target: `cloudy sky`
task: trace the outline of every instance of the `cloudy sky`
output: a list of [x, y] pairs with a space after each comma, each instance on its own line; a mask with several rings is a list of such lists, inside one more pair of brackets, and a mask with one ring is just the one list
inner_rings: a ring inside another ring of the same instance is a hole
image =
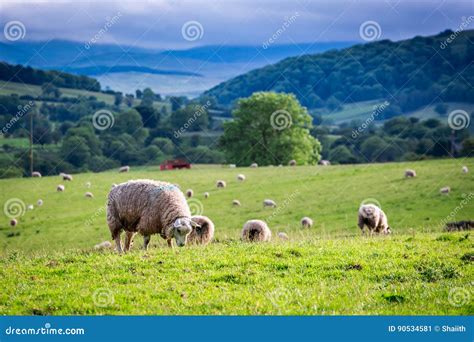
[[[24, 40], [64, 39], [85, 42], [96, 39], [98, 43], [112, 43], [152, 48], [186, 48], [194, 46], [215, 44], [238, 45], [246, 44], [261, 45], [273, 37], [278, 44], [297, 42], [338, 41], [362, 41], [360, 29], [362, 23], [369, 21], [376, 23], [378, 38], [397, 40], [420, 35], [432, 35], [449, 28], [455, 30], [467, 20], [474, 29], [474, 20], [468, 21], [469, 16], [474, 16], [474, 0], [398, 0], [394, 1], [382, 0], [361, 1], [353, 0], [333, 0], [327, 1], [311, 0], [214, 0], [98, 1], [22, 1], [0, 0], [0, 24], [4, 31], [9, 22], [20, 22], [25, 27]], [[5, 40], [5, 32], [0, 39]]]

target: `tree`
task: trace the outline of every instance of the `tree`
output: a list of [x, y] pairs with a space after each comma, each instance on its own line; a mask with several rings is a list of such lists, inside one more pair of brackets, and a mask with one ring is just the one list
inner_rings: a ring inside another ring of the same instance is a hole
[[137, 99], [141, 99], [142, 98], [143, 92], [139, 89], [137, 89], [136, 92], [136, 97]]
[[134, 108], [140, 113], [143, 123], [145, 127], [154, 128], [158, 126], [160, 116], [159, 112], [154, 109], [153, 107], [140, 105], [140, 106]]
[[209, 122], [207, 110], [204, 106], [197, 104], [190, 104], [183, 108], [176, 111], [172, 113], [170, 120], [173, 129], [177, 131], [182, 129], [184, 130], [195, 131], [204, 130], [208, 128]]
[[141, 106], [145, 106], [152, 107], [155, 99], [155, 95], [153, 91], [149, 88], [145, 88], [141, 97], [142, 98], [141, 105]]
[[119, 106], [122, 102], [123, 100], [123, 96], [121, 92], [116, 92], [114, 95], [114, 104], [115, 106]]
[[46, 97], [50, 97], [59, 98], [61, 95], [59, 88], [58, 88], [51, 83], [44, 83], [41, 87], [42, 92], [42, 96]]
[[224, 133], [220, 141], [229, 162], [241, 165], [248, 165], [254, 162], [263, 165], [270, 165], [287, 164], [289, 160], [294, 159], [300, 164], [315, 164], [320, 158], [321, 145], [318, 140], [311, 136], [309, 132], [312, 127], [312, 119], [305, 108], [300, 105], [293, 94], [266, 92], [258, 92], [249, 97], [240, 100], [236, 109], [233, 113], [234, 120], [226, 123], [224, 127]]

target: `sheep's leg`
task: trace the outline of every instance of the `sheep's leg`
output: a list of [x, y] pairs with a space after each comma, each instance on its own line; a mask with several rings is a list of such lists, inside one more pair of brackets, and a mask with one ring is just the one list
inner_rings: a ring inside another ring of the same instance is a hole
[[151, 236], [149, 235], [145, 235], [144, 238], [144, 242], [143, 249], [146, 251], [148, 247], [148, 245], [151, 239]]
[[121, 242], [120, 233], [118, 233], [115, 237], [114, 239], [116, 243], [116, 248], [118, 253], [121, 254], [123, 253]]
[[126, 235], [124, 247], [125, 252], [128, 252], [130, 249], [133, 243], [133, 239], [135, 234], [135, 232], [126, 231]]
[[167, 241], [168, 247], [173, 248], [172, 241], [172, 239], [167, 239]]

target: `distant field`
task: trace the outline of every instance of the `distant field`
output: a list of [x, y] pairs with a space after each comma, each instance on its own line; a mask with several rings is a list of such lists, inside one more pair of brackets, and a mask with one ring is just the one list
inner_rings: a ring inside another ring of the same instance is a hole
[[[16, 198], [27, 205], [43, 198], [44, 205], [20, 216], [18, 227], [10, 227], [4, 212], [0, 218], [0, 275], [4, 289], [0, 295], [0, 314], [319, 314], [472, 314], [474, 309], [470, 293], [467, 301], [453, 305], [453, 290], [465, 295], [474, 276], [472, 264], [472, 238], [469, 233], [442, 233], [443, 221], [473, 219], [474, 207], [474, 175], [460, 173], [464, 164], [474, 171], [474, 159], [452, 159], [424, 162], [337, 166], [267, 167], [258, 169], [197, 166], [190, 170], [160, 172], [156, 167], [134, 168], [127, 175], [114, 172], [78, 174], [62, 194], [55, 192], [56, 185], [64, 182], [58, 177], [0, 180], [0, 204]], [[194, 190], [195, 196], [189, 201], [191, 209], [211, 217], [216, 225], [216, 241], [209, 246], [169, 250], [161, 238], [154, 235], [149, 252], [140, 251], [141, 239], [138, 235], [131, 254], [117, 257], [113, 251], [99, 252], [93, 250], [94, 244], [111, 239], [105, 221], [105, 200], [111, 184], [137, 178], [148, 178], [166, 180]], [[361, 202], [378, 202], [388, 216], [394, 234], [389, 237], [361, 238], [357, 225], [357, 211]], [[274, 233], [272, 243], [251, 245], [239, 242], [239, 232], [247, 219], [265, 219]], [[314, 228], [302, 230], [298, 222], [304, 215], [315, 219]], [[104, 307], [94, 301], [97, 291], [103, 291], [110, 300]], [[407, 167], [417, 170], [418, 178], [405, 180], [402, 173]], [[278, 209], [264, 209], [261, 201], [266, 198], [275, 199]], [[215, 189], [216, 179], [227, 180], [227, 189]], [[290, 238], [289, 242], [278, 241], [277, 232], [286, 232]], [[445, 197], [438, 192], [442, 186], [451, 186], [452, 192]], [[240, 184], [236, 179], [237, 173], [244, 173], [248, 179]], [[231, 207], [232, 199], [240, 199], [241, 208]], [[85, 199], [85, 191], [93, 191], [95, 198]], [[210, 192], [209, 200], [202, 197], [205, 190]], [[90, 190], [85, 187], [87, 180], [93, 184]]]

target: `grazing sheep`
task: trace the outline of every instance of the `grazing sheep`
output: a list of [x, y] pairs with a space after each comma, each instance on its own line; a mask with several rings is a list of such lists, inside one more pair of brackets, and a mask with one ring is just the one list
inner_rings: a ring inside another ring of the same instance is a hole
[[278, 236], [281, 240], [289, 240], [289, 236], [285, 233], [284, 232], [280, 232], [279, 231]]
[[33, 172], [32, 172], [31, 176], [34, 177], [36, 177], [41, 178], [42, 176], [40, 172], [36, 171], [35, 171]]
[[407, 169], [406, 171], [405, 169], [405, 178], [415, 178], [416, 176], [416, 171], [411, 169]]
[[108, 241], [104, 241], [94, 246], [94, 249], [98, 250], [102, 250], [111, 248], [112, 247], [112, 243]]
[[64, 177], [65, 174], [66, 176], [66, 173], [60, 172], [59, 175], [60, 177]]
[[10, 222], [10, 226], [15, 227], [18, 223], [19, 222], [15, 219], [11, 219]]
[[441, 187], [440, 192], [442, 194], [449, 194], [451, 190], [449, 186], [447, 186], [442, 188]]
[[380, 208], [373, 204], [364, 204], [359, 208], [358, 221], [358, 225], [364, 234], [365, 233], [364, 226], [367, 226], [371, 236], [373, 232], [378, 233], [389, 234], [391, 233], [391, 229], [388, 224], [388, 220], [386, 214]]
[[130, 166], [123, 166], [119, 168], [119, 173], [122, 173], [129, 172], [130, 168]]
[[56, 189], [58, 193], [59, 192], [64, 192], [65, 190], [65, 186], [61, 184], [59, 185], [58, 185]]
[[467, 166], [463, 166], [462, 168], [462, 172], [464, 173], [468, 173], [469, 171]]
[[311, 218], [307, 217], [303, 217], [301, 220], [302, 229], [303, 228], [311, 228], [313, 225], [313, 220]]
[[474, 228], [474, 221], [468, 220], [469, 221], [464, 221], [452, 222], [446, 223], [444, 230], [450, 232], [455, 231], [459, 231], [470, 230]]
[[29, 209], [27, 210], [33, 210], [34, 208], [35, 207], [31, 204], [30, 205], [29, 204], [27, 208]]
[[188, 242], [192, 244], [200, 244], [205, 245], [209, 243], [213, 239], [215, 227], [213, 222], [209, 218], [205, 216], [196, 215], [191, 217], [191, 220], [196, 224], [193, 228], [191, 232], [188, 236]]
[[44, 205], [43, 204], [43, 200], [41, 199], [40, 199], [37, 201], [37, 205], [40, 206]]
[[271, 231], [265, 222], [261, 220], [248, 220], [244, 225], [241, 234], [241, 239], [244, 241], [252, 242], [265, 241], [269, 241], [271, 238]]
[[331, 165], [330, 161], [326, 160], [320, 160], [318, 163], [318, 164], [323, 166], [327, 166]]
[[241, 204], [240, 201], [236, 199], [235, 198], [232, 202], [233, 207], [234, 206], [239, 206], [240, 208]]
[[249, 166], [252, 168], [257, 168], [258, 166], [258, 164], [257, 163], [253, 163]]
[[166, 182], [147, 180], [133, 180], [118, 185], [110, 190], [108, 197], [107, 212], [107, 221], [113, 240], [115, 240], [118, 252], [122, 254], [122, 247], [120, 237], [122, 230], [126, 231], [124, 250], [129, 251], [134, 236], [137, 232], [144, 236], [144, 243], [143, 247], [146, 251], [152, 234], [160, 234], [162, 238], [167, 240], [168, 246], [172, 247], [172, 239], [176, 239], [176, 244], [181, 247], [185, 245], [189, 234], [195, 224], [191, 219], [190, 209], [181, 190], [174, 185]]
[[94, 197], [93, 193], [89, 192], [86, 192], [85, 195], [85, 197], [89, 198], [93, 198]]
[[270, 199], [265, 199], [263, 202], [264, 209], [265, 207], [269, 207], [276, 208], [277, 205], [276, 205], [275, 201], [274, 201]]
[[91, 182], [89, 181], [85, 183], [86, 187], [89, 188], [91, 187]]
[[230, 164], [229, 167], [232, 168], [236, 168], [236, 165], [234, 164]]
[[226, 186], [226, 182], [222, 180], [218, 180], [216, 183], [217, 188], [225, 188]]
[[237, 180], [242, 181], [244, 181], [246, 179], [245, 175], [241, 174], [238, 174], [237, 176]]
[[204, 195], [204, 196], [206, 199], [209, 198], [209, 192], [205, 192]]
[[63, 177], [63, 180], [67, 181], [71, 181], [73, 180], [73, 176], [69, 174], [63, 174], [62, 179]]
[[193, 190], [191, 189], [187, 189], [186, 192], [186, 197], [190, 198], [193, 197]]
[[296, 166], [297, 164], [296, 160], [290, 160], [289, 162], [289, 166]]

